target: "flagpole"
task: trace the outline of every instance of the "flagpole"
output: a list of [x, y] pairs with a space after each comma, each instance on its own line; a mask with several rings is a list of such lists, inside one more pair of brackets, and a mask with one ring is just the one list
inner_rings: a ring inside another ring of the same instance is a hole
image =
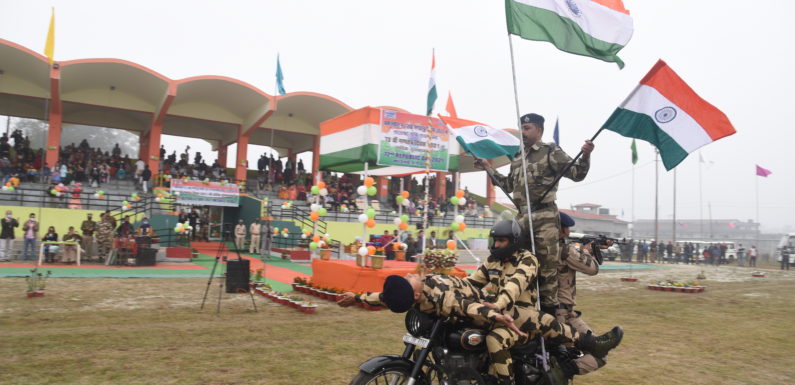
[[633, 239], [635, 234], [634, 228], [635, 224], [634, 222], [635, 220], [635, 172], [636, 166], [633, 162], [632, 171], [632, 183], [631, 192], [632, 190], [631, 199], [632, 199], [631, 206], [631, 221], [632, 227], [630, 233], [630, 239]]
[[757, 224], [756, 225], [757, 229], [756, 230], [756, 243], [757, 249], [758, 251], [758, 247], [760, 235], [759, 210], [759, 177], [758, 174], [755, 178], [756, 200], [756, 220]]
[[700, 239], [702, 240], [704, 239], [703, 224], [703, 187], [702, 170], [703, 158], [699, 150], [699, 194], [700, 228]]
[[[527, 175], [527, 164], [525, 144], [522, 133], [522, 128], [517, 86], [514, 51], [510, 32], [507, 36], [509, 44], [514, 95], [516, 119], [520, 135], [520, 145], [522, 161], [522, 175]], [[531, 201], [529, 191], [529, 186], [525, 177], [524, 187], [526, 200], [526, 212], [532, 255], [536, 254], [533, 228], [531, 215], [532, 217]], [[545, 371], [549, 370], [544, 339], [539, 337], [542, 354], [542, 363]], [[541, 299], [536, 300], [536, 310], [540, 312], [541, 308]], [[536, 292], [540, 293], [539, 279], [536, 279]], [[546, 192], [539, 201], [540, 202], [546, 194]], [[518, 211], [521, 208], [517, 207]]]
[[[654, 239], [657, 244], [658, 250], [660, 246], [659, 233], [659, 216], [658, 218], [659, 210], [659, 172], [659, 150], [655, 148], [655, 220], [654, 231], [655, 237]], [[656, 251], [657, 252], [659, 255], [659, 251]], [[656, 262], [656, 255], [655, 258]]]
[[677, 186], [677, 171], [674, 167], [673, 174], [673, 208], [672, 239], [672, 243], [674, 247], [676, 244], [676, 212], [677, 206], [676, 208]]

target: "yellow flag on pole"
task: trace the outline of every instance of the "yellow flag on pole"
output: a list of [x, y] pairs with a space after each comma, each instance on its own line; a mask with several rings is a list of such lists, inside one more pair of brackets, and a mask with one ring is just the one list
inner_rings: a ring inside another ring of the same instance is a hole
[[54, 56], [55, 34], [55, 29], [54, 6], [52, 10], [51, 18], [45, 46], [44, 51], [45, 56], [47, 56], [50, 65], [52, 65], [54, 61]]

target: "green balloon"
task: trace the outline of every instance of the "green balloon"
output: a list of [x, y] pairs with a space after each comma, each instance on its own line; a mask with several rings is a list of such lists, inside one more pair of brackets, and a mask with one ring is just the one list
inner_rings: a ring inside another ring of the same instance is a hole
[[16, 189], [12, 186], [9, 186], [8, 189], [9, 192], [12, 192]]
[[125, 206], [129, 204], [129, 202], [125, 200], [125, 201], [122, 202], [122, 205]]
[[323, 207], [321, 207], [320, 209], [319, 207], [318, 213], [320, 216], [324, 216], [327, 215], [327, 209]]
[[375, 196], [377, 192], [377, 190], [375, 186], [371, 186], [367, 188], [367, 195], [371, 196]]
[[366, 214], [368, 218], [372, 219], [376, 216], [376, 212], [375, 209], [371, 208], [369, 208], [366, 210]]
[[405, 214], [402, 214], [400, 218], [402, 222], [408, 222], [409, 220], [409, 216]]
[[315, 242], [310, 242], [309, 244], [309, 248], [312, 250], [316, 250], [318, 248], [318, 244]]
[[311, 194], [316, 195], [318, 195], [320, 191], [319, 187], [317, 186], [312, 186], [311, 189]]
[[174, 230], [174, 232], [179, 232], [179, 227], [175, 227]]
[[396, 201], [399, 205], [400, 204], [406, 199], [402, 196], [397, 196]]
[[455, 231], [459, 229], [459, 224], [456, 222], [454, 222], [450, 224], [450, 230], [454, 230]]
[[134, 193], [131, 194], [131, 197], [134, 198], [138, 196], [138, 194], [134, 192]]
[[51, 188], [50, 193], [53, 195], [57, 194], [58, 191], [56, 189], [52, 189]]
[[454, 196], [450, 198], [450, 202], [454, 205], [458, 205], [459, 203], [459, 198], [455, 196]]

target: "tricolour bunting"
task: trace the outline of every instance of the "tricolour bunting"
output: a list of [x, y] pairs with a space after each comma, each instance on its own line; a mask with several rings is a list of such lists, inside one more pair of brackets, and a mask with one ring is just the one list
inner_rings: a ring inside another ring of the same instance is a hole
[[627, 137], [645, 140], [658, 148], [665, 167], [669, 171], [686, 158], [688, 154], [707, 144], [735, 133], [735, 129], [725, 114], [699, 96], [663, 61], [659, 60], [630, 95], [613, 113], [603, 127]]
[[440, 115], [439, 118], [452, 128], [451, 132], [455, 135], [456, 141], [469, 153], [477, 157], [487, 159], [492, 159], [504, 155], [512, 159], [515, 154], [519, 151], [520, 145], [519, 139], [507, 132], [476, 122], [459, 118], [445, 117]]
[[588, 56], [609, 62], [615, 62], [622, 69], [625, 63], [616, 55], [631, 39], [633, 32], [633, 23], [632, 19], [620, 0], [505, 0], [508, 33], [530, 40], [550, 42], [560, 50], [574, 54]]

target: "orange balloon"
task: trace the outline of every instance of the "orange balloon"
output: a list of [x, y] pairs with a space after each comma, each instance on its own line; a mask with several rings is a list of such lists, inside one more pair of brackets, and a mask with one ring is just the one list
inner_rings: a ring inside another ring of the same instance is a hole
[[401, 194], [402, 197], [405, 198], [409, 198], [410, 195], [408, 191], [402, 191]]
[[462, 223], [459, 223], [459, 231], [464, 231], [466, 228], [466, 224], [464, 222], [460, 222]]
[[326, 186], [325, 182], [321, 181], [317, 183], [317, 185], [319, 189], [322, 189], [326, 187]]
[[368, 255], [374, 255], [376, 250], [374, 246], [368, 246], [367, 248], [368, 252]]
[[372, 177], [366, 177], [364, 181], [364, 185], [367, 187], [370, 187], [374, 185], [375, 181]]
[[366, 221], [366, 225], [368, 228], [372, 228], [375, 227], [376, 223], [374, 219], [371, 218]]
[[273, 232], [274, 234], [278, 234], [280, 232], [276, 229], [274, 229]]
[[456, 242], [453, 240], [448, 240], [446, 245], [449, 250], [455, 250], [456, 248]]
[[315, 211], [311, 211], [313, 212], [310, 212], [310, 219], [313, 221], [317, 221], [319, 218], [319, 213]]
[[317, 243], [318, 242], [319, 242], [321, 238], [319, 237], [321, 236], [316, 235], [312, 237], [312, 241]]
[[464, 191], [462, 190], [457, 190], [455, 194], [456, 197], [460, 198], [464, 197]]
[[322, 236], [322, 240], [325, 242], [328, 242], [328, 238], [324, 236], [323, 238]]
[[402, 230], [406, 230], [408, 227], [408, 223], [404, 222], [401, 222], [399, 225], [399, 229]]

